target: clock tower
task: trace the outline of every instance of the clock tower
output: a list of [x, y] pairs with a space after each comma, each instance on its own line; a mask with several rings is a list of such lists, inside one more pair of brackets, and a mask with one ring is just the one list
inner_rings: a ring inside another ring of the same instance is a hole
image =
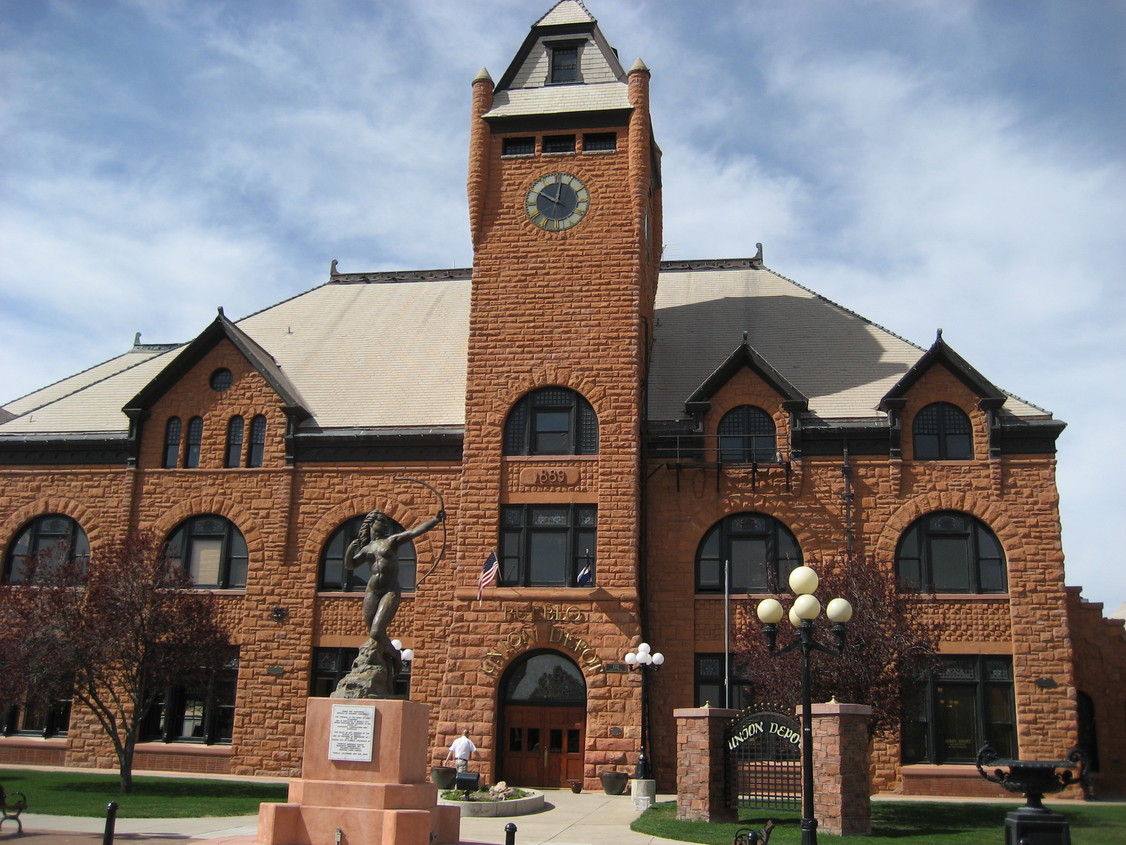
[[[643, 634], [641, 444], [646, 375], [661, 247], [660, 153], [652, 137], [649, 110], [649, 71], [639, 59], [627, 71], [582, 2], [563, 0], [534, 25], [509, 67], [495, 84], [485, 69], [473, 81], [468, 188], [470, 226], [474, 250], [461, 492], [458, 519], [458, 599], [472, 599], [452, 634], [468, 645], [466, 662], [451, 661], [450, 678], [485, 674], [495, 681], [497, 724], [480, 726], [479, 736], [514, 737], [512, 702], [505, 699], [506, 673], [523, 672], [519, 661], [540, 650], [572, 662], [583, 678], [585, 719], [579, 777], [594, 778], [598, 769], [622, 756], [623, 739], [636, 757], [640, 740], [619, 726], [641, 724], [637, 687], [606, 671]], [[519, 770], [514, 751], [481, 749], [495, 776], [527, 783], [537, 776]], [[499, 578], [476, 601], [476, 581], [491, 551], [500, 561]], [[456, 729], [466, 706], [450, 697], [439, 718], [439, 737]], [[543, 624], [521, 627], [513, 621], [538, 619]]]

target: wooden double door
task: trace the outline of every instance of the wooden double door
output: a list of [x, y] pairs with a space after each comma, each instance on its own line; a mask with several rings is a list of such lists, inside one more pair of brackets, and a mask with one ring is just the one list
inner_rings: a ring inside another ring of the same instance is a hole
[[568, 786], [572, 781], [583, 779], [586, 707], [575, 706], [507, 704], [503, 714], [503, 743], [500, 778], [515, 786], [540, 787], [552, 788]]

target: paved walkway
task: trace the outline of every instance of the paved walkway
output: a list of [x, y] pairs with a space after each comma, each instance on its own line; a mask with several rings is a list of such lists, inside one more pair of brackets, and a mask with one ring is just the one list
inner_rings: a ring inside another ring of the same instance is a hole
[[[506, 824], [512, 823], [517, 826], [515, 845], [673, 845], [672, 841], [633, 832], [628, 827], [638, 814], [629, 795], [611, 796], [594, 792], [573, 793], [568, 790], [545, 790], [545, 810], [534, 814], [503, 818], [462, 818], [461, 823], [461, 842], [504, 845]], [[256, 840], [257, 816], [172, 819], [118, 819], [115, 826], [115, 843], [142, 842], [146, 845], [185, 845], [191, 842], [205, 842], [209, 845], [248, 845]], [[104, 819], [71, 817], [23, 813], [24, 835], [18, 836], [13, 822], [6, 823], [0, 833], [0, 843], [27, 845], [101, 845], [105, 825]], [[675, 800], [672, 795], [656, 797], [658, 801]]]

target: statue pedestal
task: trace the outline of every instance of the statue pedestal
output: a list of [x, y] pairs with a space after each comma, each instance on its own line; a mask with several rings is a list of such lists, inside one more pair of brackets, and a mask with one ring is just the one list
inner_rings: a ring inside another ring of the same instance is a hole
[[415, 702], [396, 700], [310, 698], [308, 702], [301, 778], [291, 781], [287, 804], [260, 804], [258, 831], [259, 845], [321, 845], [334, 842], [343, 845], [429, 845], [433, 843], [457, 843], [460, 839], [460, 812], [457, 807], [437, 806], [438, 787], [427, 781], [428, 747], [428, 707]]

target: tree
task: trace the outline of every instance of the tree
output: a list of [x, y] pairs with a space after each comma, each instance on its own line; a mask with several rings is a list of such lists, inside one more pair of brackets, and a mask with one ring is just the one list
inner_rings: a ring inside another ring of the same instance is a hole
[[202, 684], [234, 655], [229, 638], [216, 619], [214, 595], [193, 589], [187, 571], [169, 561], [161, 545], [151, 533], [137, 532], [108, 541], [93, 549], [88, 563], [74, 561], [45, 565], [47, 557], [28, 561], [23, 584], [0, 586], [0, 700], [40, 704], [73, 697], [93, 714], [113, 746], [118, 761], [122, 793], [131, 793], [134, 750], [144, 719], [161, 695], [176, 685]]
[[[847, 627], [847, 644], [841, 657], [816, 653], [811, 660], [811, 688], [813, 701], [835, 700], [872, 706], [874, 715], [869, 725], [870, 735], [900, 726], [903, 717], [905, 701], [924, 675], [937, 667], [936, 648], [940, 630], [937, 621], [921, 614], [922, 604], [898, 589], [893, 573], [872, 560], [844, 554], [832, 561], [810, 562], [821, 580], [815, 594], [825, 603], [838, 596], [848, 599], [855, 611]], [[796, 708], [800, 700], [800, 650], [776, 657], [769, 655], [755, 611], [756, 602], [746, 602], [736, 624], [735, 673], [752, 682], [755, 701]], [[816, 621], [818, 641], [832, 648], [831, 626], [823, 612]], [[797, 638], [786, 620], [779, 625], [778, 650]], [[788, 612], [794, 596], [788, 590], [781, 599]]]

